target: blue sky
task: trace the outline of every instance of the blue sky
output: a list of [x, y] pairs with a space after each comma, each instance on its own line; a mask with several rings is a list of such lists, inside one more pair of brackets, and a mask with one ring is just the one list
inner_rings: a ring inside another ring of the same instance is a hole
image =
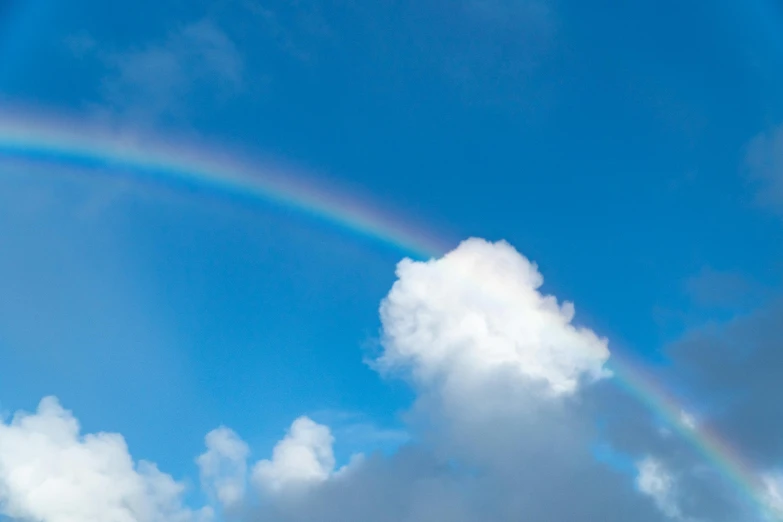
[[[0, 0], [0, 114], [62, 116], [107, 130], [211, 144], [249, 158], [270, 158], [292, 166], [290, 175], [310, 178], [433, 232], [453, 247], [468, 236], [507, 241], [538, 267], [545, 280], [542, 292], [576, 303], [576, 322], [607, 338], [612, 352], [631, 354], [692, 407], [765, 473], [781, 465], [783, 449], [752, 434], [783, 429], [763, 422], [777, 407], [755, 396], [778, 393], [773, 371], [763, 386], [752, 384], [753, 373], [774, 365], [779, 341], [783, 191], [783, 102], [783, 7], [770, 0], [700, 2], [579, 2], [568, 0], [476, 0], [411, 2], [142, 0], [123, 6], [98, 1]], [[204, 503], [195, 457], [204, 450], [204, 434], [223, 424], [242, 436], [255, 460], [266, 458], [294, 420], [303, 415], [331, 428], [338, 467], [356, 453], [382, 451], [396, 478], [443, 456], [425, 451], [429, 435], [417, 413], [446, 398], [432, 384], [386, 376], [368, 361], [393, 352], [389, 323], [379, 318], [379, 305], [396, 281], [395, 266], [406, 253], [291, 210], [116, 180], [111, 169], [31, 160], [7, 151], [0, 155], [0, 406], [4, 412], [33, 411], [43, 396], [53, 395], [80, 420], [84, 433], [121, 432], [135, 459], [147, 459], [189, 486], [188, 506]], [[717, 485], [691, 485], [678, 503], [653, 489], [649, 519], [698, 516]], [[630, 430], [613, 434], [602, 455], [645, 456]], [[671, 448], [659, 458], [691, 479], [696, 461]], [[502, 501], [482, 494], [475, 502], [500, 518]], [[1, 512], [12, 519], [30, 517], [0, 497]], [[633, 496], [633, 478], [622, 473], [623, 495]], [[534, 507], [530, 520], [550, 520], [545, 507]], [[632, 414], [650, 420], [637, 404]], [[36, 516], [59, 522], [58, 513]]]

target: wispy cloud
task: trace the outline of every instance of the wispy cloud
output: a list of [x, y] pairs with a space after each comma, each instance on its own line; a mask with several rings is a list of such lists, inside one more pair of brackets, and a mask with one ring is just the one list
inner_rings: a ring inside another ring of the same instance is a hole
[[312, 60], [317, 52], [317, 44], [323, 44], [324, 40], [334, 38], [333, 30], [316, 3], [309, 3], [304, 5], [299, 2], [288, 2], [274, 9], [263, 3], [256, 0], [246, 0], [242, 3], [253, 19], [259, 26], [260, 31], [265, 37], [273, 42], [277, 49], [297, 60], [306, 62]]
[[757, 136], [751, 140], [747, 147], [746, 162], [746, 168], [752, 182], [756, 185], [758, 201], [762, 204], [779, 212], [783, 213], [783, 124]]
[[96, 50], [98, 43], [88, 33], [79, 33], [70, 35], [65, 39], [64, 43], [69, 51], [76, 57], [79, 58], [85, 57]]
[[676, 490], [674, 478], [661, 462], [654, 458], [647, 457], [637, 463], [638, 473], [636, 480], [636, 485], [641, 492], [651, 497], [660, 510], [669, 517], [677, 519], [681, 518], [681, 513], [676, 501]]
[[759, 284], [740, 273], [735, 271], [723, 271], [705, 267], [697, 274], [687, 279], [685, 283], [685, 290], [688, 296], [697, 306], [709, 308], [737, 309], [752, 303], [757, 303], [763, 295], [763, 290]]
[[72, 35], [65, 43], [76, 57], [93, 56], [101, 63], [106, 72], [100, 90], [103, 99], [91, 105], [100, 118], [111, 120], [118, 119], [128, 120], [137, 125], [152, 125], [160, 120], [170, 118], [186, 119], [199, 106], [193, 102], [194, 95], [204, 93], [217, 100], [240, 93], [244, 86], [244, 60], [231, 38], [210, 20], [205, 19], [178, 27], [160, 40], [125, 49], [107, 51], [87, 34]]

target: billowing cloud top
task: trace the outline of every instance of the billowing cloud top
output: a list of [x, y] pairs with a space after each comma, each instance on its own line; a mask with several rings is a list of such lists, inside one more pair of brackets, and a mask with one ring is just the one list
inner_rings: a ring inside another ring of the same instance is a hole
[[543, 383], [552, 394], [571, 394], [577, 389], [581, 378], [597, 379], [609, 375], [603, 366], [609, 356], [607, 342], [588, 329], [573, 326], [574, 308], [571, 303], [558, 304], [556, 298], [538, 292], [544, 281], [536, 266], [505, 242], [491, 243], [481, 239], [468, 239], [441, 259], [421, 262], [404, 259], [397, 267], [398, 280], [381, 306], [385, 351], [378, 361], [379, 367], [386, 370], [408, 370], [417, 384], [427, 386], [438, 380], [459, 380], [462, 386], [479, 383], [498, 371], [510, 371], [520, 377]]
[[208, 433], [205, 439], [207, 451], [197, 458], [197, 463], [200, 469], [201, 478], [203, 487], [214, 495], [220, 503], [226, 506], [231, 506], [239, 502], [244, 497], [245, 487], [245, 477], [247, 470], [247, 460], [249, 453], [249, 449], [246, 443], [240, 439], [236, 433], [225, 427], [221, 427]]
[[334, 470], [335, 460], [332, 447], [334, 439], [329, 428], [319, 424], [306, 417], [301, 417], [294, 422], [285, 438], [276, 445], [271, 459], [258, 462], [253, 469], [253, 479], [260, 489], [269, 493], [280, 493], [287, 489], [297, 488], [326, 480]]

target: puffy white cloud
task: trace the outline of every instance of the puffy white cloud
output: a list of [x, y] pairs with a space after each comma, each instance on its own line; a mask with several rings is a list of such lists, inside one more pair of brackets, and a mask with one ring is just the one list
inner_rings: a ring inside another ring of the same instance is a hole
[[440, 259], [421, 262], [404, 259], [397, 267], [397, 281], [381, 305], [384, 351], [377, 364], [383, 371], [408, 370], [417, 384], [424, 387], [439, 383], [446, 388], [479, 386], [500, 372], [509, 372], [524, 379], [543, 384], [552, 395], [572, 394], [576, 391], [582, 378], [598, 379], [609, 374], [603, 367], [609, 356], [607, 342], [590, 330], [572, 325], [574, 306], [567, 302], [559, 305], [556, 298], [538, 292], [544, 281], [536, 266], [505, 242], [491, 243], [481, 239], [469, 239]]
[[285, 437], [274, 446], [271, 459], [259, 461], [253, 468], [253, 481], [263, 493], [276, 494], [292, 489], [297, 490], [310, 485], [326, 481], [334, 473], [335, 463], [333, 448], [334, 439], [328, 427], [317, 423], [306, 417], [300, 417], [294, 421]]
[[237, 504], [244, 497], [247, 478], [247, 460], [249, 453], [249, 449], [246, 443], [233, 431], [225, 427], [221, 427], [208, 433], [204, 440], [208, 450], [197, 458], [203, 488], [213, 494], [221, 504], [228, 507]]
[[639, 491], [651, 497], [660, 510], [669, 517], [676, 518], [680, 517], [680, 510], [676, 501], [674, 478], [661, 462], [654, 458], [647, 457], [637, 463], [637, 471], [636, 484]]
[[210, 516], [208, 509], [195, 513], [182, 505], [183, 486], [169, 476], [159, 471], [154, 464], [142, 461], [135, 464], [121, 435], [108, 433], [81, 435], [79, 423], [70, 412], [62, 408], [56, 398], [48, 397], [41, 401], [36, 413], [18, 413], [7, 423], [0, 424], [0, 513], [12, 519], [46, 522], [190, 522]]

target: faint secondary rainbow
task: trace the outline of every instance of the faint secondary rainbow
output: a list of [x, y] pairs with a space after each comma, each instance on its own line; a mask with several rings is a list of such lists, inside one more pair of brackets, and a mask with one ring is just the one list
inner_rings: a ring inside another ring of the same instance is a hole
[[[199, 148], [168, 145], [159, 141], [134, 139], [96, 129], [82, 128], [60, 121], [19, 118], [0, 118], [0, 158], [5, 157], [112, 168], [116, 175], [142, 182], [154, 182], [261, 201], [293, 209], [419, 258], [437, 257], [446, 252], [452, 245], [424, 232], [423, 228], [406, 224], [398, 217], [382, 213], [370, 203], [357, 201], [347, 195], [321, 189], [304, 182], [301, 176], [282, 173], [277, 169], [252, 167], [221, 154], [208, 152]], [[749, 499], [762, 511], [776, 520], [783, 520], [783, 513], [771, 513], [762, 478], [732, 447], [702, 425], [690, 422], [683, 416], [686, 409], [658, 383], [634, 365], [614, 354], [609, 365], [618, 384], [668, 423], [683, 439], [687, 441], [706, 459], [741, 493]]]

